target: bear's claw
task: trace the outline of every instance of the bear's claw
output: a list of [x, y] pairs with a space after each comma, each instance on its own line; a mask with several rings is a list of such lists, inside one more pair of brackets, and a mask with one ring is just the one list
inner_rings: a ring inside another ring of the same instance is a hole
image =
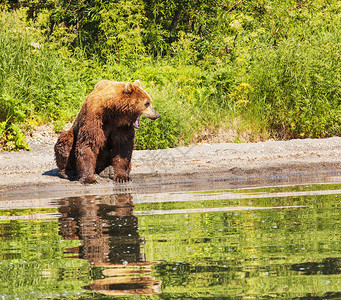
[[116, 182], [121, 183], [127, 182], [131, 180], [129, 176], [125, 175], [116, 175], [113, 180]]

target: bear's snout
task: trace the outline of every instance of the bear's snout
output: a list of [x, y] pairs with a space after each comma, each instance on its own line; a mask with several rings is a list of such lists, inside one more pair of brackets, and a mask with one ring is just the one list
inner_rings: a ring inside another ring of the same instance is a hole
[[159, 118], [160, 116], [161, 115], [157, 112], [155, 110], [152, 106], [150, 106], [141, 114], [149, 118], [150, 119], [155, 120]]
[[160, 116], [160, 114], [156, 112], [156, 114], [154, 118], [151, 119], [154, 120], [155, 120], [159, 118]]

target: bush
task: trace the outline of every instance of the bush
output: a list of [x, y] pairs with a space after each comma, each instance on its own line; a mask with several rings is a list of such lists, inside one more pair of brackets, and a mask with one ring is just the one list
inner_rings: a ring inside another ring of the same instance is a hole
[[[85, 86], [80, 80], [76, 68], [76, 64], [72, 59], [50, 51], [46, 45], [40, 43], [36, 43], [36, 33], [34, 28], [26, 27], [21, 14], [10, 14], [2, 12], [0, 15], [0, 121], [5, 121], [8, 130], [12, 123], [27, 123], [33, 125], [52, 121], [57, 119], [66, 121], [74, 116], [84, 98]], [[16, 135], [20, 135], [21, 130], [12, 128], [11, 134]], [[16, 143], [14, 147], [10, 150], [22, 148], [24, 144]]]
[[[143, 118], [141, 128], [137, 133], [136, 147], [140, 149], [163, 148], [184, 145], [194, 141], [196, 137], [217, 132], [223, 128], [225, 136], [232, 131], [243, 137], [243, 130], [252, 141], [270, 135], [281, 138], [322, 137], [340, 135], [341, 63], [340, 55], [341, 19], [341, 6], [339, 1], [256, 1], [248, 0], [235, 2], [225, 1], [210, 3], [206, 1], [186, 2], [139, 0], [100, 1], [94, 0], [83, 2], [61, 0], [53, 1], [29, 1], [15, 3], [9, 2], [1, 7], [12, 7], [11, 12], [0, 12], [0, 124], [2, 144], [9, 142], [10, 135], [17, 135], [21, 141], [20, 128], [52, 121], [57, 131], [61, 130], [66, 121], [75, 117], [86, 96], [101, 79], [120, 81], [132, 81], [139, 79], [155, 100], [155, 107], [161, 114], [161, 118], [155, 122]], [[8, 149], [24, 147], [19, 143], [12, 144]], [[19, 6], [28, 6], [28, 13], [21, 9], [13, 10]], [[11, 124], [20, 124], [19, 128], [13, 128]]]
[[136, 149], [158, 149], [174, 147], [188, 144], [192, 134], [195, 129], [195, 120], [193, 120], [194, 114], [193, 116], [191, 108], [184, 99], [179, 98], [178, 91], [178, 87], [167, 85], [167, 87], [154, 87], [147, 89], [154, 100], [153, 105], [160, 114], [161, 116], [158, 120], [154, 121], [146, 118], [142, 118], [140, 129], [136, 131]]
[[252, 57], [249, 80], [254, 90], [250, 95], [252, 110], [257, 112], [258, 118], [265, 119], [271, 131], [280, 138], [325, 137], [335, 135], [340, 135], [341, 129], [341, 38], [341, 17], [329, 19], [335, 23], [332, 27], [324, 26], [328, 21], [328, 14], [324, 14], [322, 19], [320, 14], [310, 21], [310, 25], [301, 30], [305, 34], [296, 35], [297, 32], [289, 38], [278, 43], [277, 47], [256, 50]]

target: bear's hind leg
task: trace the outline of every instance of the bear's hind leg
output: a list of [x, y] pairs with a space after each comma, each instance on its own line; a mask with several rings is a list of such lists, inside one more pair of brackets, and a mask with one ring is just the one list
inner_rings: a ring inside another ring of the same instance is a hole
[[95, 175], [96, 159], [97, 157], [90, 147], [84, 147], [81, 146], [76, 148], [76, 153], [75, 153], [77, 161], [76, 163], [77, 167], [77, 171], [78, 179], [81, 183], [86, 184], [90, 184], [97, 183]]

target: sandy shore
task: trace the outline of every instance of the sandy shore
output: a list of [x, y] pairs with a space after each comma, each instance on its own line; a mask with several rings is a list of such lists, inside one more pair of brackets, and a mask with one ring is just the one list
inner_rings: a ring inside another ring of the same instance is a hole
[[325, 182], [341, 182], [341, 137], [337, 137], [322, 139], [311, 139], [238, 144], [226, 143], [199, 145], [171, 149], [134, 151], [132, 162], [131, 182], [121, 184], [113, 182], [107, 177], [99, 177], [98, 184], [85, 186], [77, 182], [60, 178], [54, 160], [53, 147], [57, 136], [40, 132], [28, 139], [32, 151], [7, 152], [0, 152], [0, 199], [9, 201], [11, 199], [31, 199], [47, 197], [57, 198], [89, 194], [103, 194], [122, 192], [142, 193], [163, 191], [227, 189], [244, 186]]

